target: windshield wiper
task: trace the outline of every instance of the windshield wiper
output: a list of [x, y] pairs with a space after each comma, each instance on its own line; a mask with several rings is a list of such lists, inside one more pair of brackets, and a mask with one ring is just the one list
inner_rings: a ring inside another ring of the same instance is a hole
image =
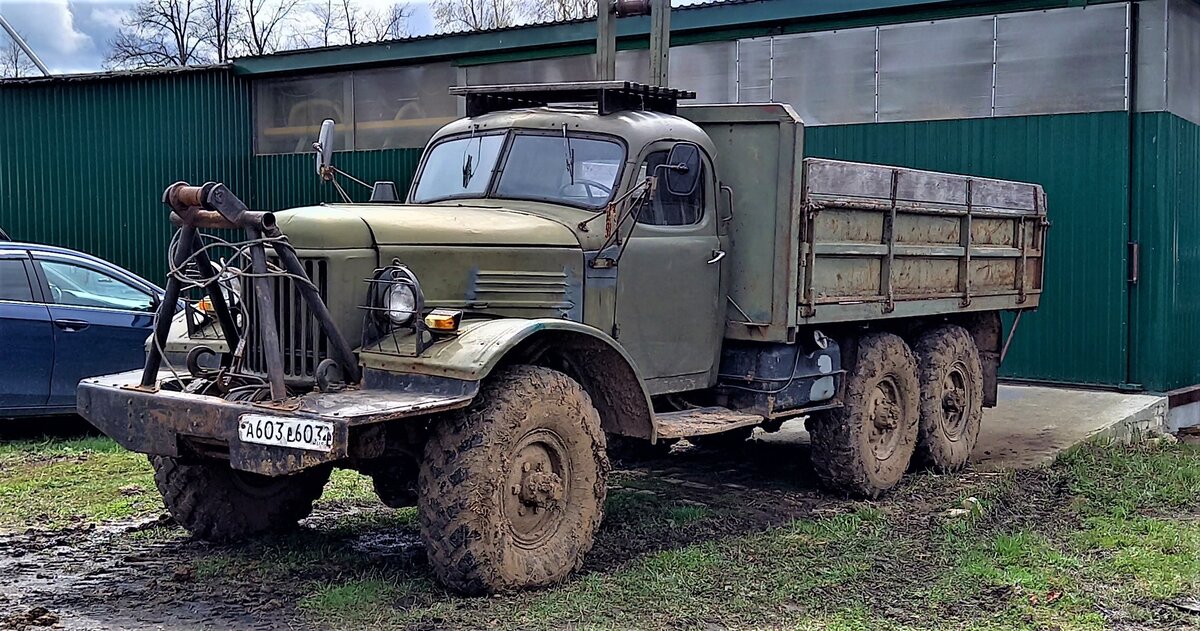
[[562, 129], [566, 155], [566, 167], [569, 177], [570, 186], [575, 184], [574, 173], [574, 156], [570, 141], [570, 138], [567, 132], [567, 126], [564, 122]]
[[[470, 141], [475, 139], [475, 134], [476, 128], [472, 125], [471, 132], [471, 136], [468, 140], [464, 150], [464, 158], [462, 170], [462, 188], [466, 189], [469, 185], [470, 181], [473, 177], [475, 170], [472, 157], [469, 152], [470, 145]], [[478, 137], [478, 141], [477, 154], [481, 153], [482, 137]]]

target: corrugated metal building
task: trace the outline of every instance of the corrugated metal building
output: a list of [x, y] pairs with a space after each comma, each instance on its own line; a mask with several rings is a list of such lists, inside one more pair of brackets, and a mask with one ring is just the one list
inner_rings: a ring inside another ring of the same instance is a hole
[[[1023, 321], [1004, 371], [1011, 377], [1164, 391], [1200, 382], [1197, 319], [1200, 303], [1200, 5], [1194, 0], [1024, 0], [983, 3], [951, 0], [750, 0], [677, 8], [673, 16], [672, 86], [697, 90], [702, 102], [788, 102], [805, 118], [807, 154], [1042, 182], [1050, 199], [1048, 276], [1042, 309]], [[0, 167], [0, 224], [17, 237], [85, 249], [155, 279], [162, 277], [168, 226], [158, 195], [172, 180], [223, 180], [257, 207], [272, 210], [334, 197], [313, 175], [308, 146], [325, 116], [339, 121], [339, 166], [365, 180], [393, 179], [406, 188], [428, 134], [462, 110], [446, 92], [448, 85], [592, 79], [595, 25], [575, 22], [248, 57], [226, 67], [0, 82], [0, 136], [7, 144]], [[617, 74], [622, 78], [645, 79], [648, 18], [621, 19]]]

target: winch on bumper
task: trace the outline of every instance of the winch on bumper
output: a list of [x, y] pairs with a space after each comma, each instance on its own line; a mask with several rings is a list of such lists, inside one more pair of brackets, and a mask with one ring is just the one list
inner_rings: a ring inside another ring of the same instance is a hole
[[[367, 369], [361, 385], [334, 392], [314, 392], [276, 402], [244, 402], [156, 387], [140, 387], [141, 370], [85, 379], [77, 390], [78, 413], [127, 449], [152, 455], [178, 457], [190, 447], [220, 453], [227, 449], [230, 465], [235, 469], [271, 476], [287, 475], [309, 467], [350, 458], [371, 458], [380, 456], [384, 447], [383, 422], [466, 407], [478, 392], [479, 382], [413, 374], [399, 374]], [[306, 433], [305, 427], [313, 429], [296, 441], [288, 441], [287, 431]], [[157, 383], [172, 382], [171, 372], [161, 372]], [[238, 426], [260, 431], [247, 437]], [[300, 442], [305, 446], [284, 446], [271, 443]], [[316, 436], [319, 427], [329, 438]]]

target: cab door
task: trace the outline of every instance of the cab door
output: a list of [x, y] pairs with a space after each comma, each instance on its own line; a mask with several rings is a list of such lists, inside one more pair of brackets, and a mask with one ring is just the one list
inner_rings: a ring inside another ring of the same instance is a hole
[[[725, 313], [722, 274], [725, 253], [721, 242], [712, 165], [709, 156], [702, 156], [700, 181], [690, 196], [671, 195], [661, 178], [655, 194], [637, 210], [637, 222], [628, 222], [632, 227], [617, 266], [616, 337], [636, 363], [652, 395], [708, 387], [715, 381]], [[640, 161], [637, 176], [656, 173], [655, 167], [665, 164], [672, 142], [652, 145]]]

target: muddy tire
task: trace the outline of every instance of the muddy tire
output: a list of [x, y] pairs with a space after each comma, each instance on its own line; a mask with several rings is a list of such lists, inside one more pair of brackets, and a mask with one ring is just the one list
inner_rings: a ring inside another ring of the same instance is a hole
[[479, 396], [464, 413], [450, 416], [435, 426], [425, 449], [418, 485], [421, 532], [432, 568], [443, 584], [460, 593], [474, 595], [557, 584], [582, 565], [602, 518], [609, 464], [598, 413], [584, 389], [564, 374], [543, 367], [517, 366], [498, 371], [484, 386]]
[[660, 438], [656, 443], [652, 444], [648, 440], [613, 434], [606, 434], [607, 453], [612, 463], [624, 465], [634, 465], [647, 461], [666, 457], [677, 440]]
[[809, 418], [808, 426], [812, 441], [812, 462], [817, 475], [824, 485], [833, 490], [851, 495], [874, 498], [896, 486], [908, 468], [916, 445], [919, 417], [919, 387], [916, 357], [900, 337], [887, 333], [871, 333], [858, 340], [857, 351], [846, 378], [842, 408], [818, 412]]
[[978, 350], [971, 335], [964, 328], [953, 325], [945, 325], [926, 331], [917, 339], [914, 348], [918, 360], [921, 389], [919, 431], [914, 463], [941, 472], [959, 471], [966, 465], [977, 442], [982, 416], [983, 386], [982, 368]]
[[726, 450], [735, 449], [741, 446], [752, 436], [754, 427], [750, 426], [719, 433], [691, 437], [687, 439], [696, 446], [712, 450]]
[[298, 521], [311, 514], [313, 502], [319, 497], [331, 473], [329, 466], [314, 467], [289, 476], [271, 477], [235, 470], [225, 461], [182, 462], [176, 458], [153, 456], [149, 459], [155, 471], [155, 483], [171, 516], [183, 527], [198, 538], [211, 541], [235, 541], [271, 531], [293, 529]]
[[370, 468], [366, 473], [371, 477], [374, 490], [382, 503], [390, 508], [403, 508], [417, 505], [418, 498], [417, 479], [419, 472], [419, 467], [414, 458], [404, 456], [397, 456], [385, 464], [381, 464]]

